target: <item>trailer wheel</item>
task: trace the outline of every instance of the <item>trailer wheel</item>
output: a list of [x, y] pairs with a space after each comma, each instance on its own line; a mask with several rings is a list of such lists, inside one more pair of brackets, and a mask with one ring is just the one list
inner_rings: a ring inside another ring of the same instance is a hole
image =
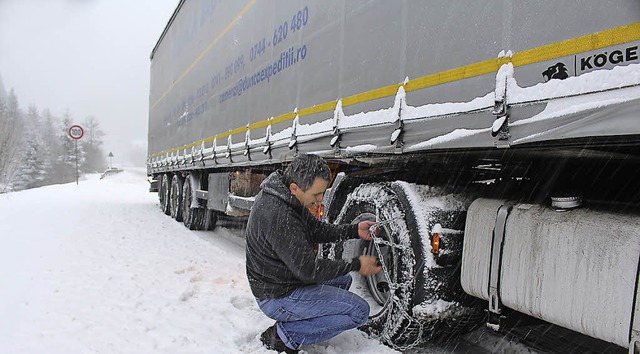
[[158, 191], [157, 189], [159, 205], [161, 210], [164, 211], [163, 204], [164, 206], [164, 199], [163, 186], [162, 184], [164, 175], [160, 175], [156, 178], [158, 178]]
[[378, 274], [362, 279], [365, 286], [361, 295], [369, 302], [371, 309], [369, 321], [364, 330], [380, 337], [384, 342], [398, 348], [408, 348], [422, 338], [420, 324], [414, 320], [410, 314], [413, 300], [415, 271], [415, 259], [420, 258], [421, 254], [415, 255], [411, 243], [410, 229], [407, 227], [399, 200], [395, 192], [386, 186], [379, 184], [359, 186], [349, 197], [335, 223], [357, 223], [363, 220], [376, 220], [377, 215], [377, 221], [394, 220], [394, 222], [382, 226], [377, 236], [384, 241], [398, 246], [394, 247], [380, 243], [376, 249], [374, 242], [357, 241], [337, 247], [336, 256], [347, 258], [364, 254], [376, 256], [383, 261], [385, 270]]
[[206, 208], [205, 211], [204, 215], [203, 228], [205, 230], [214, 230], [216, 226], [218, 219], [218, 212], [214, 210]]
[[[464, 302], [453, 289], [459, 289], [459, 274], [456, 267], [425, 267], [427, 257], [431, 257], [430, 252], [425, 253], [414, 211], [403, 187], [393, 182], [360, 185], [349, 195], [335, 223], [355, 223], [365, 220], [377, 220], [382, 223], [378, 234], [379, 242], [352, 240], [335, 246], [335, 257], [349, 258], [360, 255], [372, 255], [381, 259], [385, 269], [379, 274], [360, 279], [359, 293], [369, 302], [371, 309], [369, 322], [363, 329], [368, 332], [378, 336], [387, 344], [402, 351], [417, 345], [426, 340], [435, 341], [444, 340], [450, 336], [474, 327], [484, 315], [481, 312], [478, 319], [477, 304], [469, 305]], [[436, 304], [439, 300], [452, 305], [446, 311], [438, 313], [422, 310], [423, 305]]]
[[170, 188], [169, 175], [164, 173], [161, 177], [160, 187], [158, 193], [159, 195], [160, 207], [163, 213], [170, 216], [170, 202], [169, 204]]
[[182, 186], [182, 201], [181, 205], [182, 209], [182, 221], [187, 228], [191, 230], [201, 230], [205, 228], [205, 222], [206, 208], [198, 207], [193, 207], [193, 188], [190, 175], [188, 176]]
[[183, 194], [183, 177], [178, 174], [175, 174], [172, 179], [171, 183], [170, 204], [170, 216], [180, 223], [183, 219], [182, 205], [183, 199], [182, 192]]

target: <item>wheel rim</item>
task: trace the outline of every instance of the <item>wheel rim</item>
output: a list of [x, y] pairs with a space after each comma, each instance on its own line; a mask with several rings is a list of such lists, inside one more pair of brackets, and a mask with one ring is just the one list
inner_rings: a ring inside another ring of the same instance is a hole
[[[394, 283], [395, 275], [395, 253], [392, 247], [382, 244], [378, 244], [378, 249], [373, 241], [365, 241], [360, 253], [360, 255], [366, 255], [376, 257], [383, 260], [385, 265], [386, 271], [384, 270], [377, 274], [365, 277], [366, 286], [373, 301], [381, 308], [379, 312], [386, 306], [390, 299], [392, 293], [390, 281]], [[355, 224], [365, 220], [375, 220], [375, 215], [371, 213], [362, 213], [355, 218], [352, 223]], [[389, 241], [389, 231], [385, 224], [380, 229], [377, 236], [383, 240]], [[387, 279], [387, 273], [391, 280]], [[381, 254], [377, 253], [379, 248]], [[371, 315], [377, 315], [375, 313]]]
[[[388, 302], [391, 293], [389, 281], [384, 271], [377, 274], [366, 277], [367, 286], [373, 298], [379, 305], [383, 306]], [[392, 264], [391, 266], [392, 252], [389, 246], [378, 245], [381, 253], [380, 255], [375, 247], [374, 242], [368, 242], [366, 247], [364, 250], [364, 254], [373, 256], [383, 260], [390, 277], [391, 276]], [[386, 233], [387, 232], [381, 231], [380, 234]], [[384, 235], [378, 235], [384, 238]]]

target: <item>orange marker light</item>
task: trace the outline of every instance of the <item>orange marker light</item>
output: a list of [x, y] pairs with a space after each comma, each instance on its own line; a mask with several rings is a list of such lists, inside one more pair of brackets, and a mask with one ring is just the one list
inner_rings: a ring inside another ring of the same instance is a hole
[[323, 204], [319, 204], [317, 207], [317, 213], [316, 215], [318, 220], [322, 220], [324, 216], [325, 208]]
[[436, 255], [440, 254], [439, 253], [440, 237], [439, 233], [434, 233], [432, 238], [431, 247], [432, 245], [432, 250], [431, 252]]

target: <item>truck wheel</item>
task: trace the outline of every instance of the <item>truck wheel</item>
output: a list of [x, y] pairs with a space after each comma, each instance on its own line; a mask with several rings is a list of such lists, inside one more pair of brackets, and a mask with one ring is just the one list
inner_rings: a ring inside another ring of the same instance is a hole
[[170, 191], [170, 183], [168, 174], [162, 174], [161, 179], [160, 186], [158, 194], [159, 194], [160, 208], [166, 215], [170, 215], [170, 205], [169, 201]]
[[206, 212], [205, 208], [197, 207], [192, 207], [193, 199], [193, 193], [192, 195], [193, 188], [190, 177], [188, 176], [183, 184], [182, 189], [182, 201], [181, 205], [182, 209], [182, 220], [184, 224], [188, 229], [193, 230], [200, 230], [204, 229], [205, 225], [204, 219]]
[[203, 230], [214, 230], [216, 226], [218, 218], [218, 212], [214, 210], [210, 209], [206, 208], [208, 209], [205, 209], [204, 218], [204, 223]]
[[[336, 255], [346, 258], [364, 254], [376, 256], [385, 264], [383, 272], [363, 279], [366, 285], [362, 296], [369, 302], [371, 309], [369, 321], [364, 330], [380, 337], [386, 343], [398, 347], [408, 347], [420, 340], [422, 336], [420, 323], [414, 320], [410, 313], [413, 301], [415, 270], [415, 260], [421, 257], [421, 247], [412, 247], [412, 239], [403, 214], [404, 209], [394, 191], [382, 184], [361, 185], [350, 194], [336, 221], [337, 224], [356, 223], [364, 220], [393, 221], [381, 227], [377, 236], [388, 244], [378, 243], [377, 248], [373, 242], [355, 241], [337, 248]], [[414, 248], [420, 253], [416, 256]]]
[[158, 189], [157, 194], [158, 192], [158, 197], [159, 205], [161, 210], [164, 211], [163, 204], [164, 206], [164, 199], [163, 186], [162, 184], [164, 175], [160, 175], [156, 178], [158, 178]]
[[[477, 308], [464, 304], [455, 289], [461, 289], [459, 283], [458, 266], [436, 266], [429, 250], [429, 235], [420, 237], [420, 229], [415, 212], [402, 184], [394, 183], [378, 183], [360, 185], [349, 195], [335, 222], [339, 224], [350, 223], [357, 223], [363, 220], [376, 220], [382, 223], [377, 236], [378, 242], [355, 240], [349, 241], [335, 246], [335, 257], [349, 258], [361, 255], [370, 255], [380, 258], [385, 268], [381, 273], [364, 278], [360, 277], [359, 293], [369, 302], [371, 309], [369, 322], [363, 329], [372, 334], [379, 336], [384, 342], [401, 351], [417, 345], [426, 340], [437, 341], [468, 328], [467, 323], [477, 322]], [[440, 209], [438, 215], [448, 215], [450, 220], [454, 212], [442, 214]]]
[[180, 223], [183, 219], [182, 206], [183, 199], [182, 195], [183, 189], [183, 178], [177, 174], [173, 176], [171, 183], [170, 204], [170, 216]]

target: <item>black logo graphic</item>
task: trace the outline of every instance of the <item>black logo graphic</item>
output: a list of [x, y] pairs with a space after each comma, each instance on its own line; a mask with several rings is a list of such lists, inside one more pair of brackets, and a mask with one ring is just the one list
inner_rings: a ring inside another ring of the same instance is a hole
[[565, 64], [564, 64], [560, 62], [553, 65], [551, 66], [541, 74], [544, 76], [546, 82], [552, 79], [564, 79], [568, 78], [568, 75], [567, 70]]

